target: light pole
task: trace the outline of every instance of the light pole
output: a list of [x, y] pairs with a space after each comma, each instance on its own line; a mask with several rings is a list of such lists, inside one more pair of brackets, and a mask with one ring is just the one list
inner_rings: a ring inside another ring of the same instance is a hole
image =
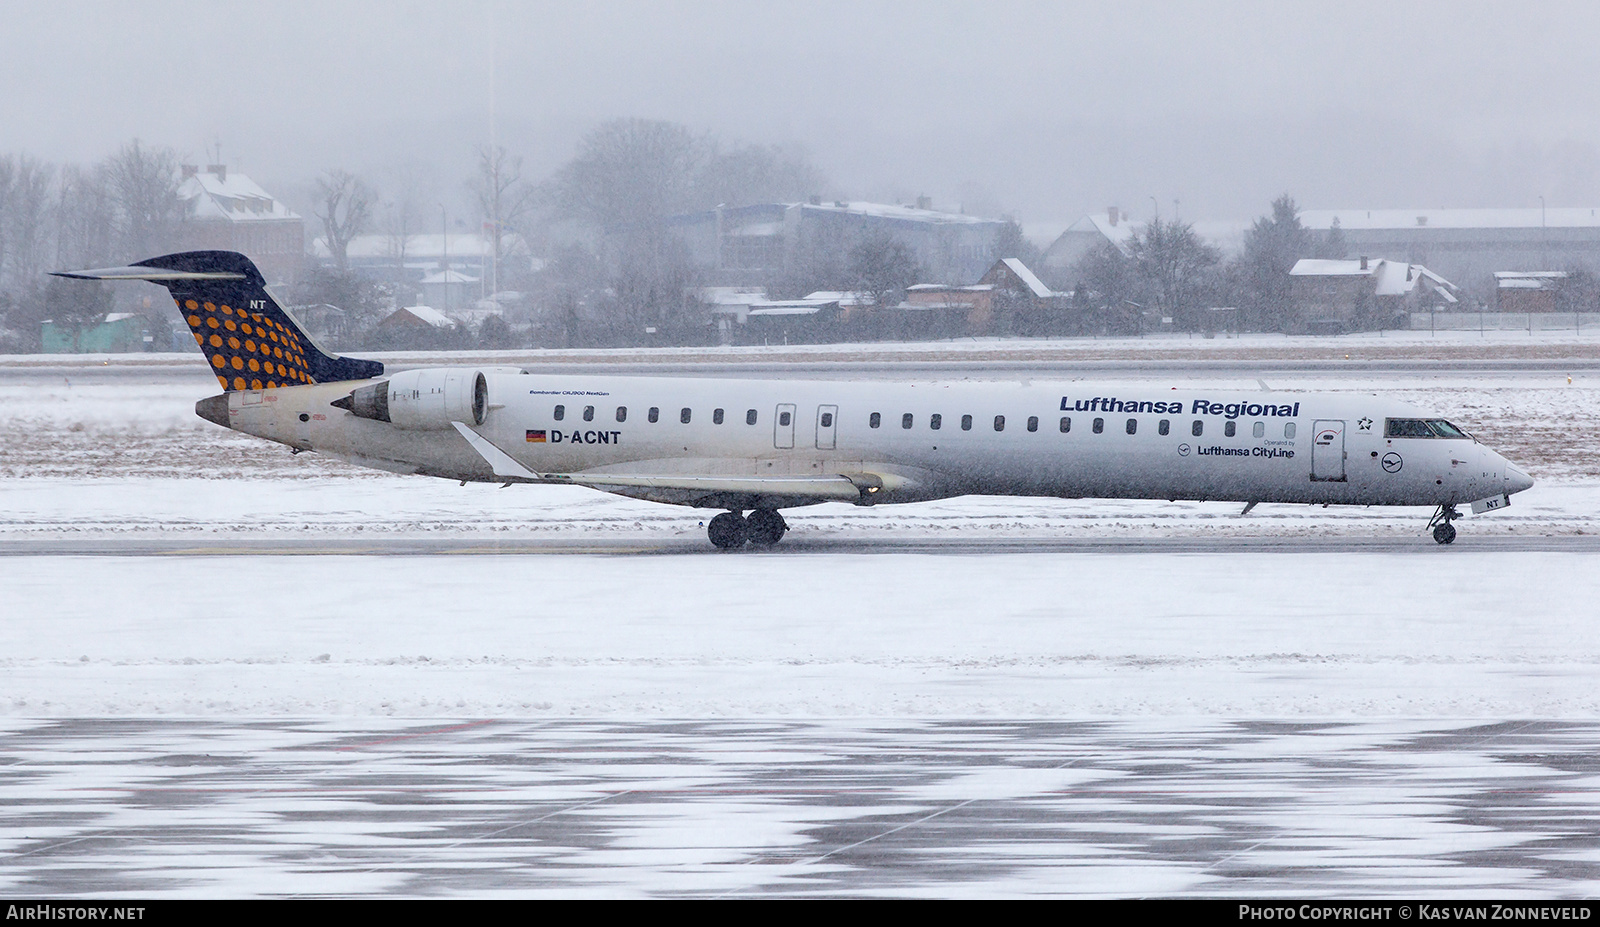
[[452, 297], [450, 289], [450, 265], [448, 253], [448, 225], [446, 207], [440, 203], [441, 215], [442, 245], [442, 274], [446, 308], [445, 315], [450, 315]]

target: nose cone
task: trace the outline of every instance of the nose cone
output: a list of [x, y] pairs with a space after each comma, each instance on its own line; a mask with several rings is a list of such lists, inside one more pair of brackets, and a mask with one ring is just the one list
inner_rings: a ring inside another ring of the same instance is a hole
[[1523, 491], [1532, 487], [1535, 481], [1529, 476], [1513, 465], [1507, 463], [1504, 470], [1505, 476], [1505, 492], [1511, 494]]

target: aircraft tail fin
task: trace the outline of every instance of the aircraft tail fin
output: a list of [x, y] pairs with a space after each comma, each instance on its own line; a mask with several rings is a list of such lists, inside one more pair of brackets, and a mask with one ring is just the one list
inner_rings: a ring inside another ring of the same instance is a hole
[[383, 375], [382, 362], [342, 357], [322, 349], [300, 324], [267, 290], [263, 277], [248, 256], [228, 251], [193, 251], [159, 256], [125, 267], [56, 272], [55, 276], [78, 279], [113, 280], [144, 280], [166, 286], [225, 391], [366, 379]]

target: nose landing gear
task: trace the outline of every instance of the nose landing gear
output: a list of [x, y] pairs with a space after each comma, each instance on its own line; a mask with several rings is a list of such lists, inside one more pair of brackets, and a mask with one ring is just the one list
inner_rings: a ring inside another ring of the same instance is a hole
[[708, 536], [713, 545], [722, 549], [733, 549], [741, 547], [747, 542], [756, 547], [770, 547], [777, 544], [789, 529], [787, 523], [775, 509], [756, 509], [747, 517], [736, 511], [724, 512], [712, 518], [708, 526]]
[[1430, 521], [1428, 527], [1432, 529], [1433, 539], [1441, 545], [1449, 545], [1455, 540], [1457, 533], [1451, 522], [1455, 519], [1460, 517], [1460, 513], [1452, 503], [1440, 506]]

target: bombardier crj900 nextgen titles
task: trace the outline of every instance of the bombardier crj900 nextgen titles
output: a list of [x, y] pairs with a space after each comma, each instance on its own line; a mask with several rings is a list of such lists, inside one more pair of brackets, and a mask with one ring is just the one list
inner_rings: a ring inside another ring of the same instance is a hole
[[516, 368], [471, 365], [386, 374], [380, 362], [340, 357], [322, 350], [270, 294], [253, 262], [238, 253], [209, 251], [166, 255], [125, 267], [59, 273], [82, 279], [152, 281], [168, 288], [225, 392], [197, 403], [198, 415], [227, 428], [384, 470], [467, 481], [578, 485], [652, 501], [721, 510], [709, 523], [710, 542], [720, 548], [777, 544], [788, 528], [779, 510], [829, 501], [868, 505], [929, 500], [969, 494], [1233, 501], [1250, 508], [1260, 502], [1434, 507], [1433, 537], [1451, 544], [1462, 505], [1479, 512], [1500, 508], [1534, 481], [1498, 454], [1441, 417], [1399, 402], [1366, 396], [1042, 383], [840, 382], [530, 373]]

